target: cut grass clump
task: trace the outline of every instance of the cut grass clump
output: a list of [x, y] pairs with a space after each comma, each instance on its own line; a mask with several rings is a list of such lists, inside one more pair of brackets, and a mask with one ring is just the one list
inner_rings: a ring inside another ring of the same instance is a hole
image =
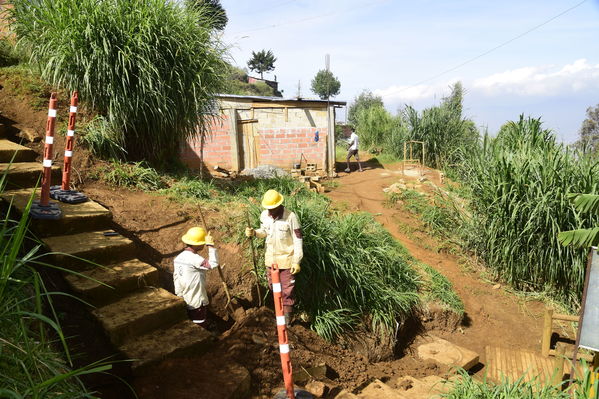
[[154, 169], [148, 166], [143, 162], [129, 163], [125, 163], [114, 161], [107, 165], [99, 167], [96, 172], [100, 179], [112, 185], [139, 189], [145, 191], [154, 191], [166, 188], [167, 184], [162, 176]]

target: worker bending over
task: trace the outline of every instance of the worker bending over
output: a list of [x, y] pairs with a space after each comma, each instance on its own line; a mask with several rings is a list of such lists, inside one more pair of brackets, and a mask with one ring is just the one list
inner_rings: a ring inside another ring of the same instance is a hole
[[[195, 323], [206, 328], [207, 312], [207, 308], [209, 301], [206, 289], [206, 271], [212, 268], [218, 267], [217, 253], [212, 236], [200, 227], [192, 227], [182, 236], [182, 240], [187, 246], [184, 251], [177, 256], [174, 260], [174, 272], [173, 274], [175, 294], [185, 300], [189, 317]], [[208, 259], [204, 259], [199, 253], [205, 246], [208, 246]]]
[[284, 198], [281, 194], [274, 190], [267, 190], [262, 200], [262, 207], [265, 208], [260, 217], [261, 225], [259, 229], [246, 228], [246, 236], [250, 237], [255, 235], [260, 238], [266, 238], [266, 249], [265, 260], [269, 285], [272, 291], [271, 266], [276, 263], [280, 270], [280, 277], [282, 289], [283, 307], [286, 324], [289, 325], [294, 303], [295, 303], [294, 293], [295, 279], [294, 275], [300, 272], [300, 263], [303, 256], [303, 244], [301, 228], [297, 216], [282, 205]]

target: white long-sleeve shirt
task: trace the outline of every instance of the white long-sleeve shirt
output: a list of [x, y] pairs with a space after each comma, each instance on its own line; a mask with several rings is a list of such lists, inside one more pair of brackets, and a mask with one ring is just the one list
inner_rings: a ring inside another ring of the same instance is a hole
[[260, 238], [266, 238], [266, 244], [265, 265], [270, 268], [275, 262], [280, 269], [290, 269], [292, 264], [299, 264], [303, 256], [303, 242], [300, 224], [296, 215], [292, 212], [284, 209], [282, 216], [277, 219], [273, 219], [269, 214], [267, 210], [263, 211], [260, 217], [261, 224], [260, 228], [256, 230], [256, 236]]
[[212, 268], [218, 267], [218, 258], [216, 248], [208, 246], [208, 251], [209, 255], [207, 260], [190, 249], [186, 249], [174, 259], [174, 271], [173, 275], [175, 294], [184, 299], [189, 309], [195, 309], [209, 304], [205, 283], [206, 271]]

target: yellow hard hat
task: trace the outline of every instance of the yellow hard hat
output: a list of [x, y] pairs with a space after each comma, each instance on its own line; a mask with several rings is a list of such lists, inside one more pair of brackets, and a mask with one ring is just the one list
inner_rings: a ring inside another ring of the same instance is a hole
[[204, 228], [198, 227], [191, 227], [187, 232], [182, 238], [182, 240], [185, 244], [192, 245], [204, 245], [205, 243], [206, 232]]
[[262, 201], [262, 207], [266, 209], [273, 209], [277, 207], [283, 203], [284, 199], [284, 197], [279, 193], [275, 190], [271, 189], [264, 194]]

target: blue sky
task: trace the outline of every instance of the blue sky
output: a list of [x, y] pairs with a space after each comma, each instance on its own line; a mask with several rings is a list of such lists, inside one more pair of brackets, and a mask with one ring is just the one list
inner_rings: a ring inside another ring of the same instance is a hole
[[[566, 142], [575, 141], [588, 106], [599, 104], [599, 0], [559, 0], [505, 0], [500, 2], [461, 0], [420, 0], [416, 1], [382, 0], [272, 0], [257, 1], [221, 0], [230, 20], [222, 36], [236, 65], [244, 68], [253, 50], [271, 49], [277, 58], [274, 73], [265, 74], [265, 78], [277, 77], [285, 96], [295, 96], [300, 80], [302, 97], [314, 97], [309, 88], [311, 80], [319, 69], [324, 68], [325, 54], [330, 54], [332, 71], [341, 82], [341, 93], [335, 99], [351, 102], [364, 88], [382, 96], [387, 108], [394, 113], [406, 103], [420, 109], [438, 103], [453, 82], [461, 80], [466, 90], [465, 111], [479, 126], [487, 127], [493, 134], [505, 121], [516, 119], [520, 113], [540, 118]], [[447, 73], [443, 73], [479, 55], [483, 56]], [[511, 42], [487, 54], [482, 54], [514, 38]], [[556, 18], [552, 19], [572, 7], [573, 9]]]

